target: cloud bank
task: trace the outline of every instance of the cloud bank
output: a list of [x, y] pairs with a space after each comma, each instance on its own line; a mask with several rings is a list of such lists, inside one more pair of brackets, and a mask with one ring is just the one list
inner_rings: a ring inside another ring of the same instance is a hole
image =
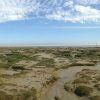
[[62, 21], [69, 22], [78, 22], [82, 23], [89, 22], [100, 22], [100, 0], [0, 0], [0, 23], [9, 21], [20, 20], [24, 20], [34, 18], [42, 18], [52, 20]]

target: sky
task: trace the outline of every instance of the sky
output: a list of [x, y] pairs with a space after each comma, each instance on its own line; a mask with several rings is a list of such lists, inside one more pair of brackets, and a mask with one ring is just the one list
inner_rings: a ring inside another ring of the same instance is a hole
[[0, 44], [1, 46], [5, 46], [28, 45], [100, 45], [100, 0], [0, 0]]

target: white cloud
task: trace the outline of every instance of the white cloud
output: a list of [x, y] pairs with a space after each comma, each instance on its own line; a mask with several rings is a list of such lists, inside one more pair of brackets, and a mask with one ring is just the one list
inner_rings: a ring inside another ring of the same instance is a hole
[[67, 1], [69, 2], [65, 2], [64, 5], [66, 7], [73, 7], [73, 3], [74, 5], [73, 1]]
[[79, 4], [85, 5], [98, 4], [100, 3], [100, 0], [77, 0], [75, 1]]
[[88, 6], [87, 7], [78, 5], [76, 5], [75, 8], [76, 11], [79, 12], [78, 19], [79, 17], [79, 21], [99, 21], [100, 19], [100, 11], [92, 8]]
[[38, 3], [34, 0], [0, 0], [0, 22], [4, 22], [12, 20], [20, 20], [28, 18], [27, 14], [32, 13], [30, 12], [34, 13], [35, 13], [35, 12], [38, 8], [39, 7], [39, 3]]
[[66, 21], [73, 22], [81, 22], [82, 23], [91, 21], [89, 22], [93, 21], [96, 22], [100, 22], [100, 10], [98, 10], [94, 8], [93, 8], [90, 6], [86, 6], [77, 4], [73, 4], [73, 2], [71, 1], [69, 1], [65, 3], [66, 7], [69, 6], [70, 8], [71, 9], [66, 9], [66, 10], [62, 8], [59, 10], [53, 11], [53, 13], [46, 16], [48, 19], [61, 20], [65, 21], [68, 22]]
[[100, 14], [100, 12], [99, 11], [88, 6], [88, 7], [77, 5], [75, 6], [75, 10], [80, 12], [81, 14], [86, 15], [92, 15], [95, 14], [93, 15], [97, 14], [96, 15]]
[[16, 20], [23, 20], [33, 18], [45, 18], [51, 20], [59, 20], [67, 22], [67, 21], [74, 22], [82, 22], [80, 23], [92, 21], [96, 22], [100, 22], [100, 10], [92, 7], [91, 5], [96, 4], [94, 5], [98, 4], [98, 5], [100, 4], [100, 0], [69, 0], [38, 0], [0, 0], [0, 22], [4, 22]]

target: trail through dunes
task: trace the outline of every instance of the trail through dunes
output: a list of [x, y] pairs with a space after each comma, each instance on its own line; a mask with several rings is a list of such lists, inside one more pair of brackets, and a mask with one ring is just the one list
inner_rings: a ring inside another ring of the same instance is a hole
[[100, 67], [98, 66], [79, 66], [75, 67], [70, 67], [72, 68], [58, 70], [56, 73], [56, 76], [60, 78], [54, 83], [50, 86], [49, 85], [45, 93], [41, 95], [40, 100], [88, 100], [85, 98], [81, 98], [72, 93], [70, 93], [66, 91], [65, 91], [64, 87], [64, 83], [67, 82], [68, 82], [75, 78], [75, 74], [83, 69], [92, 69], [96, 70], [94, 69], [100, 70]]

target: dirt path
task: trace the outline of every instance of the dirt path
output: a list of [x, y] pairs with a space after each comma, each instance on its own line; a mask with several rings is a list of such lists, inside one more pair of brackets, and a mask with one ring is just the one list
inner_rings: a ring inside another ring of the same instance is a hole
[[85, 66], [79, 66], [77, 67], [73, 67], [66, 69], [62, 69], [58, 71], [57, 70], [56, 76], [59, 77], [58, 81], [57, 81], [53, 84], [47, 88], [46, 93], [45, 93], [42, 95], [40, 100], [56, 100], [55, 97], [59, 97], [60, 99], [58, 100], [67, 100], [65, 99], [70, 100], [88, 100], [85, 98], [80, 98], [76, 96], [76, 95], [65, 91], [64, 87], [64, 83], [67, 82], [68, 82], [74, 78], [76, 73], [82, 70], [83, 69], [99, 69], [100, 71], [100, 67], [96, 66], [90, 66], [92, 67], [88, 66], [89, 67]]

